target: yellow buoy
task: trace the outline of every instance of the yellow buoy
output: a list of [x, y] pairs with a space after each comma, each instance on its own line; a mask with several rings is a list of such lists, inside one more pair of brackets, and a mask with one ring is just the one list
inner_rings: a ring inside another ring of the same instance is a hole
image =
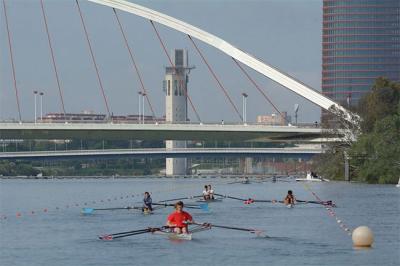
[[371, 247], [372, 243], [373, 245], [374, 238], [373, 233], [369, 227], [365, 226], [359, 226], [353, 231], [352, 236], [353, 245], [356, 247]]

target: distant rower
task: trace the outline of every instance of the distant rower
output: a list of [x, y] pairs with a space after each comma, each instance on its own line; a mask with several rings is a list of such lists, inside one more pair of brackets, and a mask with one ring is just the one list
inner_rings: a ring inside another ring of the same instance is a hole
[[193, 219], [191, 215], [187, 212], [183, 211], [183, 209], [184, 205], [182, 201], [178, 201], [175, 205], [175, 211], [169, 215], [167, 221], [166, 225], [174, 228], [174, 232], [178, 234], [188, 234], [188, 223], [193, 223]]
[[203, 199], [205, 200], [209, 200], [210, 198], [209, 188], [206, 184], [204, 187], [203, 194]]
[[208, 189], [209, 199], [213, 200], [214, 198], [214, 191], [211, 186], [212, 185], [208, 185]]
[[287, 195], [284, 200], [284, 204], [287, 205], [294, 205], [296, 201], [296, 199], [291, 190], [289, 190]]
[[145, 192], [144, 194], [143, 203], [142, 212], [151, 212], [153, 211], [152, 204], [152, 199], [149, 192]]

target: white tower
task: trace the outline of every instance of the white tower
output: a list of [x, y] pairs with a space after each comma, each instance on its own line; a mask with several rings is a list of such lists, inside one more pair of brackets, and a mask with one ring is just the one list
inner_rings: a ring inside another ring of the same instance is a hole
[[[179, 49], [175, 49], [173, 55], [172, 59], [175, 67], [166, 67], [165, 79], [163, 83], [163, 87], [166, 95], [166, 115], [165, 119], [167, 123], [180, 123], [188, 121], [187, 98], [186, 96], [188, 80], [188, 74], [192, 68], [188, 67], [188, 55], [187, 50]], [[187, 158], [166, 158], [166, 176], [183, 175], [187, 174]], [[186, 141], [166, 140], [166, 149], [182, 148], [186, 148]]]

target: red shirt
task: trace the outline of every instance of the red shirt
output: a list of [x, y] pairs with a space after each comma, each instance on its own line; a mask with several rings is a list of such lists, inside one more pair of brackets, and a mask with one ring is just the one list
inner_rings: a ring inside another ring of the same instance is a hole
[[176, 225], [178, 227], [187, 227], [187, 225], [183, 222], [187, 221], [191, 221], [192, 220], [192, 216], [188, 213], [184, 211], [180, 212], [175, 211], [169, 215], [167, 220], [171, 223]]

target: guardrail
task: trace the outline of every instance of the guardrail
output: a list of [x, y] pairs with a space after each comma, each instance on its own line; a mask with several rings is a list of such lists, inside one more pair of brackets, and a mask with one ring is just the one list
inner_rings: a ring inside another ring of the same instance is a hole
[[235, 126], [257, 126], [280, 127], [287, 127], [310, 128], [321, 128], [321, 125], [318, 123], [301, 123], [284, 125], [276, 124], [272, 124], [252, 122], [245, 122], [247, 123], [239, 122], [227, 122], [223, 121], [219, 122], [199, 122], [185, 121], [175, 122], [157, 121], [159, 122], [151, 121], [144, 121], [144, 123], [137, 121], [106, 120], [58, 120], [50, 122], [46, 121], [36, 121], [38, 122], [30, 121], [2, 120], [4, 121], [0, 121], [0, 126], [2, 123], [28, 124], [56, 124], [54, 125], [61, 124], [116, 124], [151, 125], [185, 125], [214, 126], [218, 125]]
[[199, 156], [199, 155], [206, 156], [225, 156], [246, 154], [249, 155], [263, 155], [280, 154], [285, 155], [296, 154], [311, 155], [324, 152], [323, 148], [310, 148], [306, 149], [293, 147], [295, 148], [185, 148], [175, 149], [157, 148], [135, 149], [109, 149], [101, 150], [103, 149], [87, 150], [60, 150], [56, 151], [52, 150], [46, 151], [32, 151], [10, 152], [0, 152], [0, 159], [12, 159], [56, 157], [69, 157], [92, 156], [158, 156], [184, 157], [188, 156], [189, 157], [194, 155]]

